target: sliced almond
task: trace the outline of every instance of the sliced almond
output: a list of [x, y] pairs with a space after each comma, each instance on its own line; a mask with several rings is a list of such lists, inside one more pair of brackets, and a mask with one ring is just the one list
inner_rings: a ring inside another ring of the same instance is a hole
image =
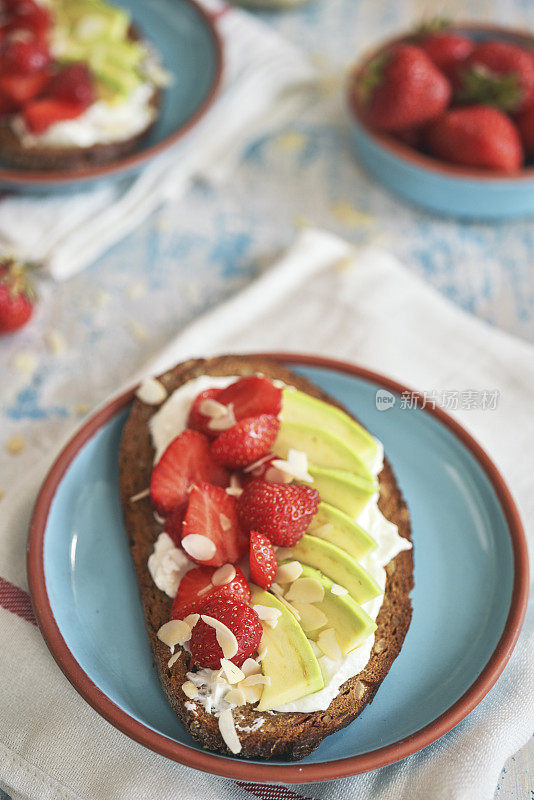
[[185, 617], [183, 621], [192, 629], [196, 624], [200, 618], [200, 615], [197, 613], [192, 613]]
[[335, 632], [332, 628], [328, 628], [320, 633], [316, 643], [320, 650], [329, 658], [333, 661], [339, 662], [342, 657], [342, 653], [336, 637]]
[[247, 703], [253, 704], [258, 702], [261, 698], [263, 691], [263, 686], [259, 685], [253, 686], [242, 686], [241, 690], [245, 697]]
[[207, 537], [200, 534], [189, 534], [182, 539], [181, 544], [186, 553], [193, 559], [199, 561], [209, 561], [215, 555], [216, 547], [213, 541]]
[[293, 558], [293, 551], [291, 548], [280, 547], [276, 548], [275, 547], [278, 562], [280, 563]]
[[237, 734], [233, 717], [232, 711], [229, 709], [221, 712], [218, 720], [219, 730], [224, 741], [232, 753], [237, 755], [241, 751], [242, 747]]
[[225, 702], [229, 703], [236, 706], [242, 706], [246, 704], [246, 698], [244, 692], [240, 688], [236, 687], [232, 687], [225, 693], [224, 698]]
[[176, 661], [180, 658], [182, 651], [177, 651], [179, 652], [174, 653], [169, 660], [167, 665], [169, 669], [173, 666]]
[[232, 631], [223, 623], [219, 620], [208, 615], [201, 614], [201, 619], [207, 624], [215, 629], [217, 641], [221, 648], [222, 649], [224, 658], [231, 660], [235, 656], [238, 650], [238, 643], [236, 638]]
[[229, 684], [237, 684], [245, 678], [245, 673], [231, 661], [225, 658], [221, 658], [221, 667], [224, 674]]
[[246, 473], [252, 472], [266, 463], [273, 457], [270, 453], [263, 456], [254, 462], [244, 467], [243, 472]]
[[251, 675], [261, 673], [261, 667], [257, 660], [251, 658], [247, 658], [241, 666], [241, 670], [246, 677]]
[[287, 459], [274, 459], [272, 463], [273, 467], [280, 470], [291, 477], [289, 478], [312, 483], [314, 478], [308, 473], [308, 458], [306, 453], [302, 451], [291, 448], [288, 451]]
[[257, 614], [261, 621], [277, 621], [281, 615], [281, 610], [259, 604], [252, 607]]
[[243, 489], [238, 478], [235, 474], [232, 474], [230, 478], [230, 486], [225, 489], [226, 493], [237, 498], [239, 498], [243, 492]]
[[286, 593], [285, 598], [289, 601], [297, 601], [306, 603], [321, 602], [324, 598], [324, 588], [320, 581], [312, 577], [300, 577], [293, 582]]
[[310, 603], [305, 603], [294, 601], [294, 606], [298, 611], [301, 618], [301, 626], [305, 632], [311, 632], [323, 627], [328, 624], [328, 619], [324, 612], [316, 606]]
[[260, 642], [260, 644], [258, 648], [258, 660], [260, 663], [264, 659], [266, 655], [268, 650], [267, 646], [264, 642]]
[[271, 686], [271, 677], [260, 673], [252, 675], [248, 676], [243, 680], [242, 685], [244, 687], [254, 686], [259, 685], [264, 685]]
[[215, 431], [221, 431], [226, 430], [232, 427], [236, 424], [236, 420], [233, 408], [233, 404], [229, 404], [226, 408], [226, 413], [219, 417], [213, 418], [209, 421], [208, 426], [209, 429]]
[[277, 596], [283, 596], [285, 592], [285, 590], [279, 583], [275, 582], [273, 582], [269, 588], [270, 588], [271, 592]]
[[229, 517], [222, 513], [219, 514], [219, 519], [221, 527], [223, 531], [228, 531], [232, 527], [232, 523]]
[[216, 570], [212, 577], [211, 581], [214, 586], [219, 586], [224, 585], [234, 580], [236, 573], [235, 567], [231, 564], [226, 564]]
[[168, 395], [167, 391], [161, 382], [154, 378], [149, 377], [142, 381], [136, 392], [136, 397], [144, 403], [148, 405], [159, 405], [166, 399]]
[[338, 584], [333, 583], [330, 589], [330, 590], [332, 594], [340, 596], [343, 596], [348, 594], [348, 590], [344, 587]]
[[279, 566], [275, 577], [277, 583], [290, 583], [296, 580], [302, 574], [303, 568], [301, 564], [297, 561], [292, 561], [287, 563], [286, 563]]
[[147, 498], [150, 494], [150, 490], [151, 489], [147, 488], [130, 497], [130, 501], [131, 503], [135, 503], [142, 499]]
[[158, 631], [157, 635], [160, 640], [161, 641], [170, 648], [174, 648], [177, 645], [182, 645], [191, 638], [191, 627], [186, 623], [183, 620], [173, 619], [162, 625]]
[[284, 471], [278, 468], [273, 466], [269, 466], [265, 473], [265, 480], [274, 483], [287, 484], [291, 483], [293, 479], [291, 475]]
[[182, 686], [182, 690], [187, 697], [192, 700], [198, 696], [198, 689], [195, 684], [190, 681], [186, 681]]
[[299, 622], [300, 622], [300, 615], [297, 609], [282, 596], [277, 597], [288, 609]]
[[211, 419], [222, 418], [228, 414], [228, 407], [212, 398], [205, 398], [198, 407], [201, 414], [208, 417]]

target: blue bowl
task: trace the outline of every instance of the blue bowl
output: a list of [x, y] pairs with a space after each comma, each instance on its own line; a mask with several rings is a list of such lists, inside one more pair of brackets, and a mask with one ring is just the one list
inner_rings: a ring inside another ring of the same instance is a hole
[[[350, 103], [350, 136], [359, 162], [372, 176], [389, 190], [410, 203], [435, 213], [467, 219], [495, 220], [534, 215], [534, 167], [527, 167], [513, 175], [500, 174], [490, 170], [469, 168], [450, 164], [423, 154], [392, 136], [371, 130]], [[477, 40], [497, 38], [511, 43], [525, 45], [532, 42], [532, 35], [488, 25], [461, 25], [454, 30], [467, 33]], [[406, 36], [387, 43], [369, 57], [356, 72], [356, 77], [370, 60], [395, 42], [401, 42]]]

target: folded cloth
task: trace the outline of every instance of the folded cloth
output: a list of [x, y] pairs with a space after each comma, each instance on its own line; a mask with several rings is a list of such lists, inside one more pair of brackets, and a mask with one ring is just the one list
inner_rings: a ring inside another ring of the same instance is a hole
[[223, 42], [224, 74], [220, 95], [206, 115], [190, 132], [167, 151], [156, 158], [138, 175], [104, 183], [79, 193], [57, 194], [46, 197], [7, 195], [0, 201], [0, 251], [42, 264], [54, 279], [63, 280], [85, 268], [108, 248], [138, 226], [163, 202], [182, 196], [194, 178], [221, 180], [231, 173], [246, 145], [259, 135], [273, 129], [295, 115], [307, 96], [315, 74], [305, 57], [268, 27], [244, 12], [228, 6], [220, 0], [198, 0], [215, 22]]
[[[534, 616], [532, 607], [510, 663], [491, 692], [464, 721], [434, 744], [396, 764], [358, 777], [311, 786], [269, 787], [215, 778], [173, 763], [141, 747], [108, 724], [79, 697], [57, 668], [32, 621], [24, 570], [25, 538], [31, 506], [47, 465], [40, 464], [24, 483], [9, 490], [0, 507], [0, 784], [16, 800], [128, 800], [139, 797], [156, 800], [252, 800], [368, 800], [491, 800], [503, 762], [529, 739], [534, 717]], [[378, 250], [354, 251], [347, 243], [321, 231], [306, 231], [274, 268], [236, 297], [190, 326], [148, 367], [153, 374], [186, 357], [216, 352], [289, 349], [347, 359], [386, 373], [422, 390], [500, 390], [499, 404], [495, 411], [459, 410], [454, 414], [489, 450], [512, 487], [526, 523], [530, 546], [534, 540], [534, 497], [532, 491], [532, 454], [534, 450], [534, 423], [530, 411], [534, 388], [534, 348], [465, 314], [407, 272], [390, 254]]]

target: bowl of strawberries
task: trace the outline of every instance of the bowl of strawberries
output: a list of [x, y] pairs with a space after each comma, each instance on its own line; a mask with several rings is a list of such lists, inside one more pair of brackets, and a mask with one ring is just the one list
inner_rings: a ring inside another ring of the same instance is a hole
[[455, 24], [439, 21], [426, 24], [415, 31], [388, 41], [354, 68], [349, 76], [348, 97], [352, 138], [358, 159], [365, 169], [390, 190], [411, 203], [436, 213], [474, 219], [501, 219], [534, 214], [534, 35], [499, 27], [480, 24]]

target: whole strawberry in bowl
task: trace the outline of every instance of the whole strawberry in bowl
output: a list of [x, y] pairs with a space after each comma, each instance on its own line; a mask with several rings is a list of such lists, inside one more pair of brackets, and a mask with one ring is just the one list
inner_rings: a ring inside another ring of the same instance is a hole
[[35, 293], [24, 266], [12, 259], [2, 259], [0, 263], [0, 335], [14, 332], [25, 325], [29, 320], [33, 313], [35, 301]]
[[532, 125], [534, 118], [534, 39], [527, 34], [493, 26], [457, 24], [439, 20], [386, 42], [350, 72], [348, 86], [351, 139], [358, 159], [364, 168], [389, 190], [411, 203], [433, 212], [465, 218], [492, 220], [534, 214], [534, 155]]

